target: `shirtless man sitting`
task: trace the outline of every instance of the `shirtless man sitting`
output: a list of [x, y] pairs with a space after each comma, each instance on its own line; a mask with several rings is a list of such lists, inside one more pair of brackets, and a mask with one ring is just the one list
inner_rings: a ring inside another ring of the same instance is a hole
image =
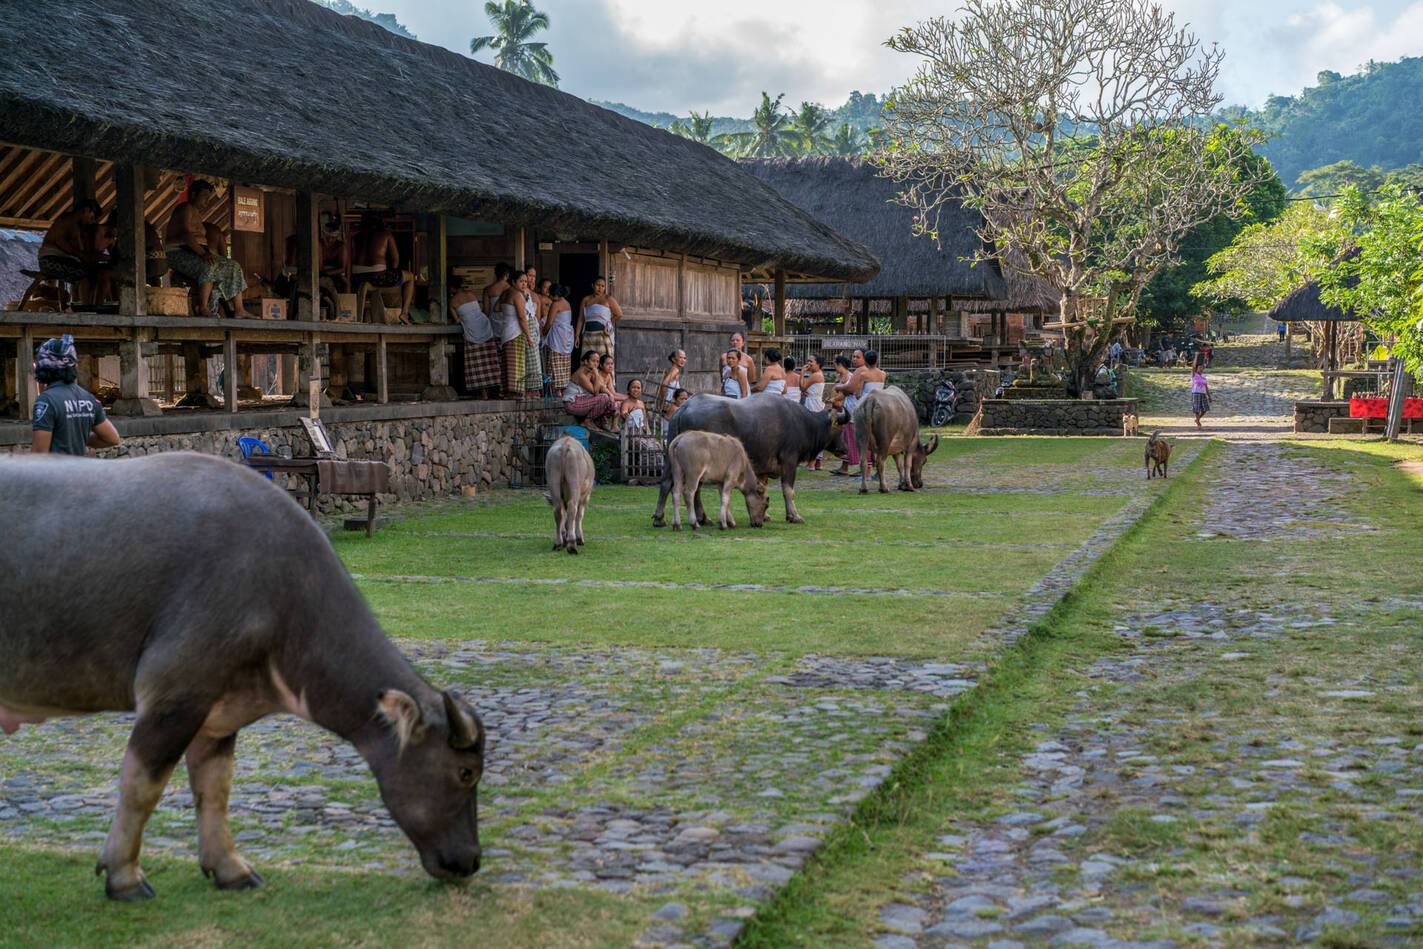
[[94, 199], [84, 199], [77, 202], [74, 207], [56, 217], [44, 238], [38, 254], [38, 269], [44, 276], [75, 285], [75, 295], [81, 303], [92, 304], [96, 301], [100, 265], [99, 254], [93, 242], [97, 230], [100, 205]]
[[398, 318], [400, 323], [410, 324], [409, 312], [416, 283], [413, 273], [401, 269], [400, 255], [395, 236], [377, 212], [367, 212], [362, 215], [360, 226], [353, 241], [352, 262], [352, 278], [355, 292], [360, 293], [363, 283], [378, 289], [400, 287], [402, 292], [402, 305]]
[[198, 287], [200, 306], [208, 316], [236, 316], [241, 307], [243, 293], [247, 285], [241, 266], [237, 261], [217, 253], [209, 244], [209, 235], [203, 214], [217, 200], [214, 186], [206, 180], [196, 179], [189, 185], [187, 201], [178, 205], [169, 220], [165, 240], [168, 267]]

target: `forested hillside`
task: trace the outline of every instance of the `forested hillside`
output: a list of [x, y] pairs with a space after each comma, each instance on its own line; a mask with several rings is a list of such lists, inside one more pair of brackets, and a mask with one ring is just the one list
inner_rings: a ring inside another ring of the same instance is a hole
[[1273, 136], [1260, 150], [1268, 157], [1287, 186], [1295, 188], [1301, 172], [1348, 159], [1366, 168], [1378, 166], [1385, 171], [1423, 161], [1423, 57], [1410, 57], [1395, 63], [1369, 63], [1356, 75], [1345, 76], [1332, 72], [1319, 73], [1318, 84], [1295, 96], [1274, 96], [1261, 111], [1233, 110]]

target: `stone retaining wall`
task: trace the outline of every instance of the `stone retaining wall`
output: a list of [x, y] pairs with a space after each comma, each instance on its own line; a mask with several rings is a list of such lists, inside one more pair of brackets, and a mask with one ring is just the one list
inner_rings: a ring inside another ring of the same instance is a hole
[[968, 430], [969, 434], [996, 435], [1123, 435], [1123, 415], [1138, 414], [1138, 399], [1092, 400], [1031, 400], [987, 399], [982, 401], [980, 412]]
[[1349, 403], [1345, 401], [1324, 401], [1311, 400], [1294, 402], [1294, 433], [1328, 433], [1330, 418], [1349, 417]]
[[[321, 415], [338, 457], [365, 460], [384, 460], [390, 465], [392, 494], [381, 498], [382, 503], [454, 495], [466, 484], [481, 489], [508, 485], [517, 468], [513, 444], [517, 436], [525, 446], [536, 438], [540, 412], [502, 401], [326, 409]], [[241, 459], [236, 438], [247, 435], [261, 439], [277, 454], [285, 447], [294, 455], [311, 455], [311, 447], [299, 420], [303, 412], [287, 409], [236, 414], [208, 413], [150, 419], [114, 419], [125, 440], [118, 448], [95, 453], [96, 457], [119, 458], [185, 450]], [[29, 426], [11, 425], [0, 439], [0, 455], [27, 451]], [[364, 508], [363, 503], [323, 497], [319, 507], [324, 511]], [[529, 472], [523, 471], [523, 481], [528, 484]]]

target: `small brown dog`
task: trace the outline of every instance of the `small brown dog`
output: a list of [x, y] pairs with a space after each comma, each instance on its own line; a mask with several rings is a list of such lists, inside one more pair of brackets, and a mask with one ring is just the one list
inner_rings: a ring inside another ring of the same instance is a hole
[[1133, 437], [1139, 435], [1139, 416], [1135, 414], [1123, 414], [1123, 437]]
[[1159, 474], [1161, 478], [1166, 478], [1171, 450], [1171, 446], [1163, 439], [1159, 439], [1159, 432], [1153, 432], [1148, 439], [1145, 446], [1145, 463], [1148, 480]]

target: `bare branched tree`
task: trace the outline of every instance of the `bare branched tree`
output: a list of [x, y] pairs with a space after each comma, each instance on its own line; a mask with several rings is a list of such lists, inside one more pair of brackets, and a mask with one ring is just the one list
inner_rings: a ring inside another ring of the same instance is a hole
[[934, 237], [943, 207], [960, 200], [983, 211], [985, 255], [1050, 283], [1060, 298], [1068, 358], [1078, 392], [1085, 393], [1110, 341], [1128, 324], [1141, 290], [1160, 268], [1175, 261], [1179, 242], [1193, 227], [1220, 214], [1239, 215], [1258, 174], [1240, 160], [1254, 140], [1252, 134], [1211, 124], [1221, 98], [1214, 90], [1223, 54], [1175, 23], [1173, 15], [1146, 0], [966, 0], [955, 18], [936, 18], [902, 30], [887, 45], [924, 60], [913, 79], [890, 98], [886, 139], [879, 154], [886, 175], [902, 185], [901, 201], [917, 211], [916, 228]]

